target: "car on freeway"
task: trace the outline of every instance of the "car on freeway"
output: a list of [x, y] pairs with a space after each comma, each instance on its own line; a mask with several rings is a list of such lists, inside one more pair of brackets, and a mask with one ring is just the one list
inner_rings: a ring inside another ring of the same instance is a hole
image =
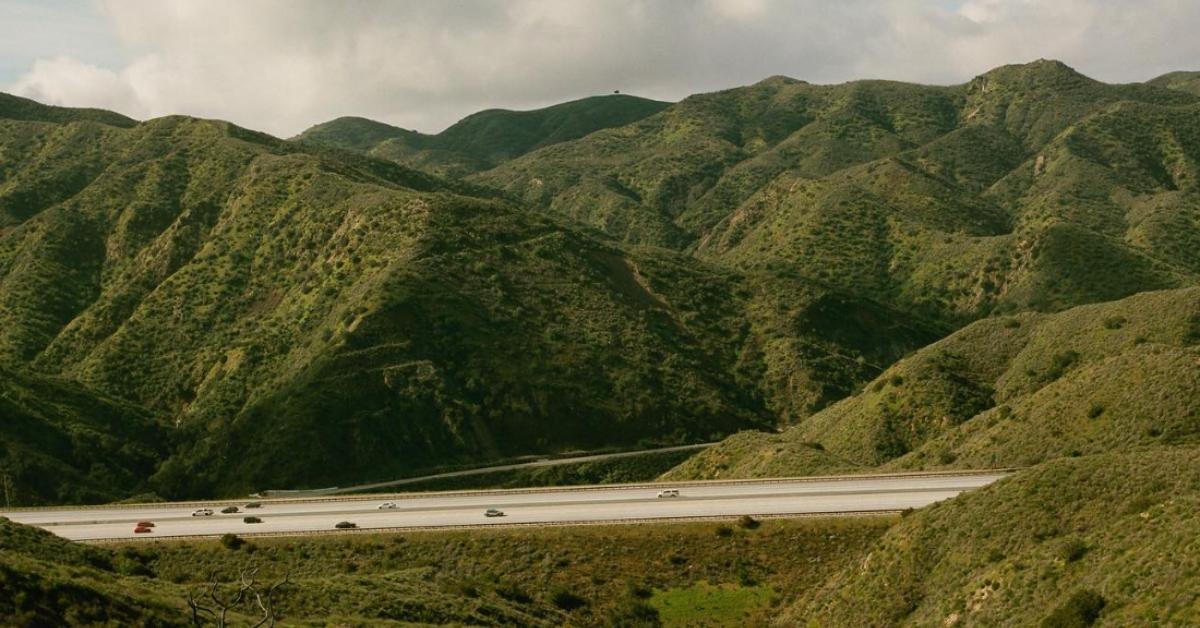
[[156, 525], [151, 521], [138, 521], [135, 527], [141, 527], [152, 528]]
[[678, 489], [665, 489], [658, 492], [657, 497], [660, 498], [672, 498], [679, 497], [680, 493]]
[[343, 521], [338, 523], [333, 526], [338, 529], [353, 529], [358, 527], [355, 523], [347, 521]]
[[239, 507], [230, 505], [224, 508], [220, 511], [224, 514], [235, 514], [240, 512]]
[[249, 524], [254, 524], [261, 523], [262, 519], [258, 517], [254, 516], [247, 516], [243, 518], [244, 523]]
[[152, 527], [142, 526], [138, 526], [134, 528], [134, 533], [138, 534], [143, 533], [149, 533], [153, 532]]
[[395, 502], [384, 502], [378, 506], [378, 510], [390, 510], [399, 508]]
[[499, 517], [506, 516], [504, 512], [498, 509], [490, 508], [485, 511], [485, 517]]
[[245, 504], [244, 508], [249, 509], [254, 509], [261, 508], [262, 504], [259, 502], [252, 502]]
[[215, 512], [211, 509], [203, 508], [192, 511], [192, 517], [207, 516], [212, 516]]

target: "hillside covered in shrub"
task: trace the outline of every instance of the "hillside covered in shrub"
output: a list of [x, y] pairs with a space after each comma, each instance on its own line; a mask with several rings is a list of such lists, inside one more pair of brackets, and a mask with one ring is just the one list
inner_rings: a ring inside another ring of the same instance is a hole
[[[997, 68], [961, 86], [925, 86], [876, 81], [819, 86], [781, 77], [667, 104], [622, 95], [591, 98], [531, 112], [483, 111], [432, 137], [358, 119], [337, 119], [288, 142], [219, 121], [173, 116], [140, 122], [109, 112], [50, 107], [7, 95], [0, 100], [0, 360], [22, 392], [0, 429], [0, 464], [16, 477], [19, 502], [88, 501], [145, 492], [188, 497], [381, 480], [433, 468], [569, 450], [707, 441], [741, 431], [796, 427], [776, 436], [741, 436], [689, 466], [699, 475], [839, 471], [885, 464], [895, 467], [1012, 464], [1115, 446], [1099, 427], [1192, 383], [1175, 375], [1190, 357], [1188, 342], [1130, 314], [1100, 333], [1123, 349], [1091, 349], [1091, 328], [1058, 348], [1042, 348], [1035, 333], [1055, 313], [1153, 290], [1186, 301], [1200, 278], [1199, 98], [1167, 80], [1108, 86], [1055, 61]], [[1022, 417], [1074, 413], [1097, 415], [1053, 438], [1021, 427]], [[1119, 384], [1141, 377], [1154, 389], [1140, 400], [1091, 396], [1083, 383], [1097, 379]], [[1135, 445], [1191, 432], [1178, 424], [1137, 418]], [[450, 151], [475, 165], [445, 169], [411, 151]], [[914, 352], [963, 328], [964, 349]], [[57, 441], [34, 441], [22, 424], [56, 425]], [[47, 390], [73, 391], [53, 406], [29, 400]], [[108, 452], [97, 466], [75, 451]], [[735, 462], [732, 447], [757, 452]]]

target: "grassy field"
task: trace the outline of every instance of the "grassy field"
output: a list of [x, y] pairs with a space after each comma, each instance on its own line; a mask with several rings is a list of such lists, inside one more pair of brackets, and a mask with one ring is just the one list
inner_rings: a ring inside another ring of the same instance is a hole
[[765, 623], [774, 592], [769, 586], [734, 583], [714, 585], [701, 581], [692, 586], [655, 592], [648, 603], [657, 611], [664, 627], [709, 626], [742, 626]]

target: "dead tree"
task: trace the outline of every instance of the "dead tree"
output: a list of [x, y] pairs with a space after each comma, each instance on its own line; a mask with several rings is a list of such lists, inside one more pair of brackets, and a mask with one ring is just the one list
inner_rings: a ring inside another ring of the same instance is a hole
[[263, 626], [275, 626], [277, 618], [274, 606], [277, 595], [282, 588], [291, 584], [291, 568], [287, 571], [282, 579], [266, 587], [265, 592], [260, 586], [257, 579], [259, 569], [246, 567], [238, 571], [237, 590], [226, 595], [221, 593], [221, 583], [215, 571], [211, 572], [206, 587], [197, 595], [190, 590], [187, 594], [187, 603], [191, 613], [191, 618], [193, 626], [204, 626], [211, 621], [219, 628], [225, 628], [228, 624], [228, 614], [231, 609], [236, 609], [252, 599], [262, 615], [258, 622], [252, 625], [256, 628]]

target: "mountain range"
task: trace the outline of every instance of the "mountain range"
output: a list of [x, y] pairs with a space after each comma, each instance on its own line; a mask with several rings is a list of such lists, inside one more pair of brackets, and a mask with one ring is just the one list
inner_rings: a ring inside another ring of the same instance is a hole
[[164, 497], [198, 497], [386, 479], [435, 467], [578, 449], [697, 442], [750, 430], [673, 471], [671, 478], [874, 468], [1035, 464], [1058, 457], [1186, 441], [1195, 431], [1195, 287], [1200, 281], [1200, 102], [1194, 74], [1175, 73], [1144, 83], [1111, 86], [1045, 60], [991, 70], [960, 86], [927, 86], [881, 81], [815, 85], [782, 76], [669, 104], [621, 95], [594, 97], [530, 112], [485, 111], [431, 136], [360, 118], [338, 118], [284, 141], [225, 122], [174, 116], [139, 122], [111, 112], [53, 107], [0, 95], [0, 409], [0, 465], [23, 503], [102, 501], [151, 492]]

